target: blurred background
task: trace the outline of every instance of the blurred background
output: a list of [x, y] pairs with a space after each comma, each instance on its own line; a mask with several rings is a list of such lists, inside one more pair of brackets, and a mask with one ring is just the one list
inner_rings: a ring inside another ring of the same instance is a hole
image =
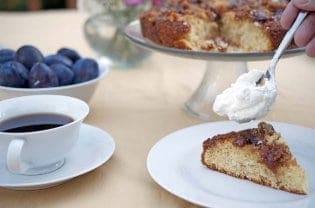
[[0, 11], [34, 11], [38, 10], [59, 9], [71, 8], [70, 9], [76, 8], [76, 0], [0, 0]]

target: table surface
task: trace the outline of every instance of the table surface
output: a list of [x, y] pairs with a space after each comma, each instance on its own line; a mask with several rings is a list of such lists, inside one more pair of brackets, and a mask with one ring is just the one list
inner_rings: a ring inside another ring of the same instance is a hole
[[[173, 207], [195, 207], [195, 206], [165, 191], [154, 182], [149, 175], [146, 168], [146, 157], [151, 147], [160, 139], [167, 134], [176, 130], [203, 122], [186, 114], [183, 110], [183, 103], [197, 87], [200, 82], [205, 69], [205, 61], [183, 59], [155, 53], [145, 63], [138, 67], [126, 70], [122, 69], [113, 69], [106, 78], [102, 80], [90, 103], [91, 111], [85, 122], [103, 129], [112, 135], [116, 143], [116, 149], [112, 158], [105, 164], [99, 168], [89, 173], [52, 188], [34, 191], [13, 191], [0, 188], [0, 208], [29, 207], [35, 208], [66, 207]], [[46, 54], [53, 53], [63, 45], [77, 49], [83, 56], [97, 57], [95, 53], [90, 49], [83, 35], [82, 28], [86, 16], [75, 11], [47, 11], [45, 12], [23, 13], [0, 13], [0, 44], [13, 49], [25, 44], [31, 44], [36, 46]], [[281, 60], [278, 67], [277, 76], [279, 95], [270, 113], [266, 116], [265, 120], [287, 122], [315, 128], [315, 60], [302, 55], [297, 57]], [[249, 63], [249, 68], [266, 68], [267, 62]]]

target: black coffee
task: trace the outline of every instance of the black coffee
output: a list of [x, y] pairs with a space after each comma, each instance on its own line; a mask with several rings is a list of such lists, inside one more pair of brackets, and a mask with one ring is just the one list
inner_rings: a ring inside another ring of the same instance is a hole
[[10, 133], [19, 132], [30, 132], [44, 130], [50, 129], [62, 126], [69, 123], [73, 121], [73, 119], [67, 116], [59, 114], [39, 113], [41, 114], [31, 114], [14, 117], [11, 118], [0, 122], [0, 132], [12, 132]]

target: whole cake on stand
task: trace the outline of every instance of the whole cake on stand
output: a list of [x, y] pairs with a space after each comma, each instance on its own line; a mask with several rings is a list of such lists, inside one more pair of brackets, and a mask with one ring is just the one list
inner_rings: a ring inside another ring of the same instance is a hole
[[[287, 4], [286, 0], [213, 0], [167, 0], [161, 5], [153, 7], [142, 14], [139, 21], [135, 21], [129, 24], [125, 31], [127, 37], [135, 43], [146, 48], [176, 56], [189, 58], [207, 60], [207, 66], [206, 71], [200, 85], [190, 98], [185, 104], [186, 111], [193, 115], [205, 120], [213, 120], [214, 114], [212, 110], [212, 105], [216, 96], [233, 83], [240, 74], [247, 72], [247, 61], [267, 60], [271, 58], [275, 49], [277, 48], [286, 32], [281, 26], [279, 21], [283, 10]], [[290, 49], [286, 51], [285, 56], [292, 56], [302, 52], [304, 50], [296, 48], [292, 45]]]

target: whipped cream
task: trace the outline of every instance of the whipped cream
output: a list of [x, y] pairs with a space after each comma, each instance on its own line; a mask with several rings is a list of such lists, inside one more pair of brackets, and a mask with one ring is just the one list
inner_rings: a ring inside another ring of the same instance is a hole
[[253, 70], [249, 72], [241, 75], [234, 84], [231, 85], [231, 87], [223, 91], [223, 93], [217, 96], [214, 103], [213, 108], [214, 112], [221, 116], [227, 115], [229, 119], [239, 122], [246, 122], [263, 117], [270, 110], [272, 105], [275, 101], [277, 94], [276, 82], [272, 79], [269, 80], [265, 79], [263, 85], [257, 85], [256, 82], [263, 76], [263, 71]]

